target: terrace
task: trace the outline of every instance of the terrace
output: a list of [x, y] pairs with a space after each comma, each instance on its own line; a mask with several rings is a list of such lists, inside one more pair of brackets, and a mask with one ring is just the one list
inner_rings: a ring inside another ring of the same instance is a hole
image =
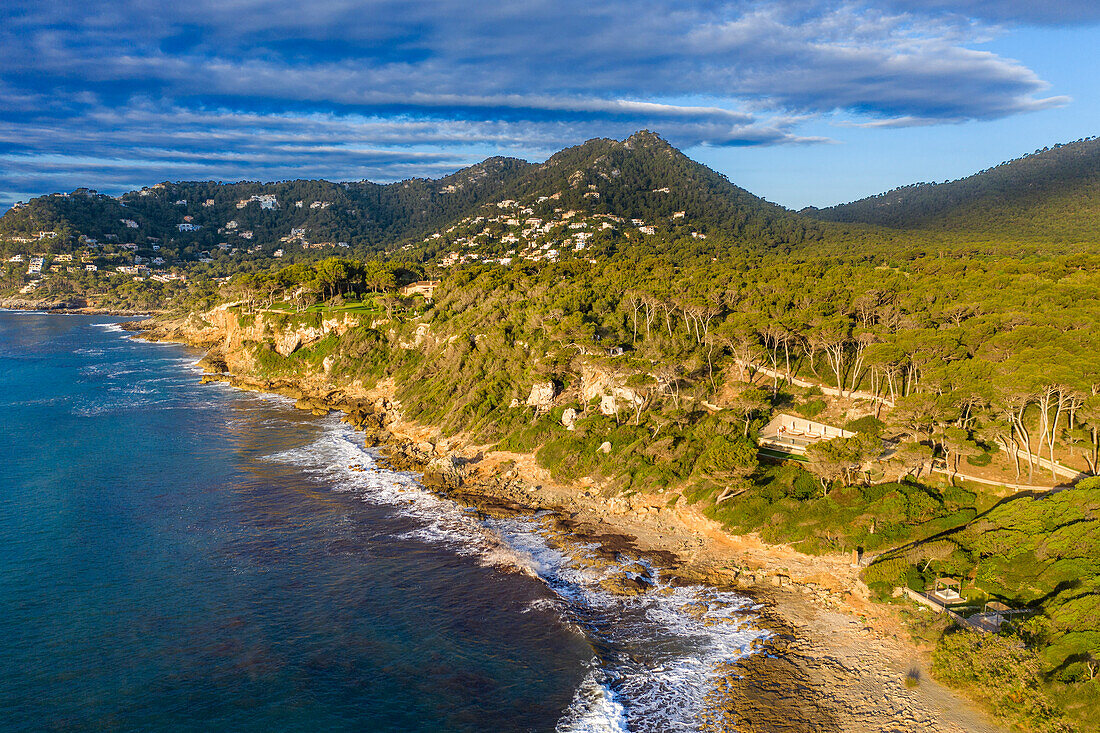
[[783, 452], [804, 455], [809, 446], [824, 440], [853, 437], [856, 433], [832, 426], [783, 413], [778, 415], [761, 430], [759, 442], [762, 447], [767, 447]]

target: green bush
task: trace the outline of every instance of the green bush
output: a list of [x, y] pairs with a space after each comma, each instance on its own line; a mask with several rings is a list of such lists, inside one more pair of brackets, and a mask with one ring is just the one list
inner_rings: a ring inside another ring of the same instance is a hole
[[811, 419], [825, 410], [827, 406], [824, 400], [820, 399], [815, 399], [803, 404], [794, 406], [794, 410], [804, 417]]
[[966, 457], [967, 463], [976, 467], [988, 466], [992, 462], [993, 458], [991, 454], [987, 452], [984, 452], [977, 455], [969, 456]]
[[854, 432], [868, 434], [874, 436], [881, 436], [887, 425], [881, 420], [873, 416], [869, 415], [855, 420], [849, 421], [845, 424], [844, 429]]
[[1040, 660], [1033, 652], [1025, 648], [1021, 639], [1015, 636], [985, 635], [972, 630], [954, 630], [944, 635], [933, 653], [932, 673], [937, 679], [950, 685], [965, 688], [988, 703], [996, 715], [1010, 724], [1021, 725], [1041, 733], [1068, 733], [1072, 729], [1045, 692]]

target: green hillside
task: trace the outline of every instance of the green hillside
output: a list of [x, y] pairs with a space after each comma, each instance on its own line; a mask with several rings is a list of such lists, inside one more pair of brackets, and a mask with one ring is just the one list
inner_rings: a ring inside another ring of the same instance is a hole
[[[301, 249], [304, 242], [322, 249], [344, 242], [353, 253], [368, 254], [382, 249], [386, 244], [436, 228], [499, 194], [500, 190], [531, 165], [521, 160], [493, 158], [438, 180], [414, 179], [386, 185], [364, 182], [341, 183], [313, 180], [266, 183], [247, 182], [224, 184], [210, 181], [163, 183], [114, 198], [86, 189], [36, 198], [0, 216], [0, 246], [6, 252], [26, 251], [29, 238], [37, 241], [39, 232], [56, 232], [59, 236], [42, 240], [41, 250], [60, 252], [77, 245], [81, 236], [100, 243], [137, 243], [141, 249], [156, 240], [170, 257], [188, 260], [223, 243], [258, 257], [270, 257], [276, 249]], [[254, 199], [269, 196], [270, 204]], [[285, 242], [298, 229], [301, 235]]]
[[[973, 632], [958, 632], [942, 641], [935, 660], [939, 675], [948, 681], [983, 689], [982, 695], [998, 710], [1030, 720], [1036, 729], [1046, 730], [1044, 722], [1053, 712], [1033, 703], [1022, 706], [1014, 693], [1041, 683], [1079, 719], [1092, 719], [1100, 710], [1086, 683], [1093, 681], [1100, 666], [1100, 481], [1094, 478], [1082, 482], [1077, 488], [1039, 496], [1026, 495], [1007, 499], [970, 522], [942, 534], [883, 555], [864, 572], [869, 581], [923, 587], [939, 574], [970, 579], [973, 588], [967, 595], [975, 600], [996, 599], [1015, 609], [1028, 610], [1014, 622], [1015, 635], [1029, 650], [1003, 648], [1000, 639], [980, 644]], [[994, 669], [1000, 662], [1011, 662], [1018, 670]]]
[[808, 233], [820, 233], [823, 228], [730, 183], [726, 177], [689, 158], [655, 134], [643, 130], [623, 141], [600, 139], [558, 153], [511, 185], [506, 191], [514, 198], [523, 199], [559, 195], [552, 205], [651, 221], [671, 221], [676, 212], [684, 212], [683, 221], [696, 230], [720, 232], [727, 236], [765, 244], [786, 244], [804, 241]]
[[653, 133], [640, 132], [623, 141], [597, 139], [559, 152], [540, 166], [508, 158], [493, 158], [438, 180], [415, 179], [387, 185], [303, 180], [274, 183], [238, 183], [194, 182], [162, 183], [113, 198], [87, 189], [35, 198], [0, 217], [0, 253], [69, 252], [92, 240], [93, 248], [135, 243], [139, 255], [152, 256], [152, 243], [168, 264], [184, 264], [204, 257], [223, 258], [231, 251], [237, 263], [269, 261], [278, 249], [289, 259], [315, 259], [319, 250], [347, 249], [340, 254], [369, 255], [423, 238], [427, 244], [404, 256], [431, 262], [450, 242], [425, 239], [459, 222], [502, 211], [495, 205], [511, 199], [520, 211], [507, 216], [538, 217], [548, 221], [565, 211], [615, 222], [615, 232], [602, 237], [615, 243], [606, 254], [644, 244], [638, 237], [622, 236], [628, 230], [637, 235], [637, 221], [654, 228], [662, 245], [642, 247], [642, 251], [665, 250], [665, 241], [679, 239], [697, 252], [754, 251], [790, 248], [821, 241], [842, 228], [799, 216], [731, 184], [724, 176], [691, 160]]
[[446, 258], [447, 253], [475, 255], [482, 259], [529, 253], [543, 245], [565, 253], [574, 251], [569, 241], [573, 230], [587, 230], [594, 235], [583, 256], [623, 256], [631, 259], [675, 251], [686, 257], [716, 257], [789, 251], [803, 246], [850, 240], [853, 227], [815, 221], [768, 202], [733, 184], [724, 176], [692, 160], [652, 132], [642, 131], [622, 141], [596, 139], [564, 150], [522, 174], [503, 190], [504, 209], [492, 203], [475, 210], [437, 237], [425, 240], [412, 256], [423, 261]]
[[824, 209], [805, 209], [803, 214], [827, 221], [870, 224], [899, 229], [1006, 236], [1011, 239], [1037, 239], [1055, 242], [1094, 241], [1100, 234], [1100, 139], [1090, 138], [1048, 148], [953, 182], [943, 183], [919, 183], [846, 204]]

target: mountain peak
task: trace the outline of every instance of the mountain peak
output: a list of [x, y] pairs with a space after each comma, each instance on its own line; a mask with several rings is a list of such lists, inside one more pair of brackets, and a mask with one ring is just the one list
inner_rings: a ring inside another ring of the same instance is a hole
[[623, 145], [628, 148], [635, 147], [646, 147], [657, 146], [667, 148], [673, 148], [670, 144], [656, 133], [649, 130], [643, 129], [633, 134], [624, 141]]

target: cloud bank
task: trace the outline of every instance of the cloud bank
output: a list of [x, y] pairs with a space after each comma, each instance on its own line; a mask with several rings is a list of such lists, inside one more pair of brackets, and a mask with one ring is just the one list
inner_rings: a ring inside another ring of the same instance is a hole
[[1020, 0], [888, 0], [836, 3], [814, 0], [732, 1], [530, 0], [479, 7], [451, 0], [317, 0], [308, 4], [283, 0], [196, 0], [182, 5], [131, 0], [80, 4], [50, 0], [13, 0], [0, 13], [0, 207], [29, 194], [86, 185], [112, 192], [162, 179], [211, 178], [222, 180], [310, 177], [393, 180], [415, 175], [439, 175], [494, 153], [536, 158], [593, 136], [622, 137], [639, 128], [654, 129], [679, 146], [763, 145], [816, 142], [799, 132], [807, 119], [836, 113], [871, 126], [924, 125], [995, 119], [1068, 103], [1025, 65], [979, 49], [982, 41], [1015, 25], [1069, 25], [1100, 21], [1100, 10], [1082, 0], [1038, 5]]

